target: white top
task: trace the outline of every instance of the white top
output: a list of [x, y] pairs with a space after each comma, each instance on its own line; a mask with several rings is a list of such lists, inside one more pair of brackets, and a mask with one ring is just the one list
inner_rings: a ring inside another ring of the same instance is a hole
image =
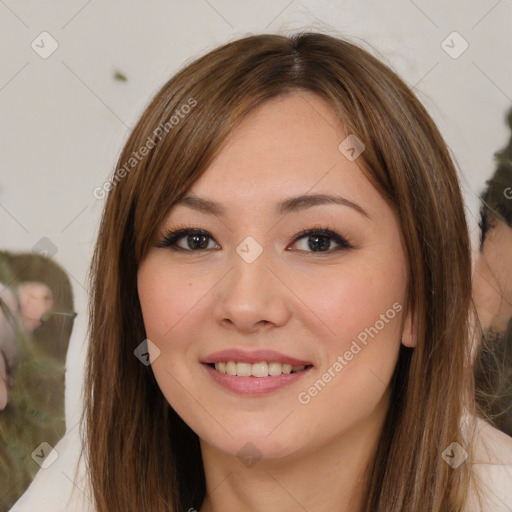
[[476, 433], [474, 447], [474, 454], [473, 473], [475, 485], [479, 487], [480, 501], [476, 498], [474, 488], [472, 490], [466, 512], [512, 512], [512, 438], [491, 426], [482, 420], [476, 419]]
[[[11, 512], [88, 512], [95, 512], [85, 482], [85, 467], [82, 461], [78, 468], [78, 473], [75, 478], [74, 470], [68, 469], [76, 467], [80, 446], [77, 426], [72, 431], [68, 432], [55, 447], [58, 457], [47, 469], [41, 469], [28, 489], [11, 510]], [[480, 504], [472, 490], [466, 509], [467, 512], [512, 512], [512, 439], [483, 421], [478, 419], [475, 424], [473, 473], [475, 482], [480, 488]], [[454, 466], [464, 458], [464, 450], [456, 445], [443, 451], [445, 461], [451, 461]]]

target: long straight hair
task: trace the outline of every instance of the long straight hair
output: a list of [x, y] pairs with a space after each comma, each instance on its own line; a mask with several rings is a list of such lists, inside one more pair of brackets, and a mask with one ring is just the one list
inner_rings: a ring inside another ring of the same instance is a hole
[[365, 143], [365, 150], [358, 160], [360, 167], [398, 216], [408, 263], [408, 305], [416, 319], [417, 345], [413, 350], [402, 346], [390, 387], [391, 403], [374, 457], [367, 469], [365, 501], [360, 512], [462, 512], [470, 481], [469, 463], [454, 469], [443, 460], [442, 453], [453, 441], [468, 447], [460, 426], [464, 411], [461, 397], [468, 397], [468, 315], [471, 293], [471, 272], [469, 239], [457, 174], [445, 142], [424, 107], [396, 74], [365, 50], [343, 39], [317, 33], [301, 33], [289, 37], [278, 35], [254, 35], [227, 44], [190, 63], [165, 84], [150, 103], [127, 140], [112, 178], [105, 189], [109, 189], [91, 268], [90, 336], [85, 391], [85, 442], [90, 481], [98, 512], [126, 511], [147, 512], [179, 512], [200, 507], [206, 491], [198, 436], [186, 425], [165, 400], [150, 368], [134, 357], [134, 349], [146, 338], [137, 291], [137, 271], [156, 229], [172, 205], [182, 197], [223, 148], [233, 130], [253, 109], [273, 98], [290, 93], [313, 92], [328, 103], [349, 132]]

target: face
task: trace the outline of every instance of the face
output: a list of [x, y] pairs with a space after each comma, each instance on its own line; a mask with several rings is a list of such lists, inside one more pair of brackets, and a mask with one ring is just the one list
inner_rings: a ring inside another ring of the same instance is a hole
[[41, 319], [45, 313], [49, 311], [53, 305], [53, 295], [51, 289], [45, 284], [37, 282], [26, 282], [19, 286], [18, 291], [19, 299], [24, 325], [28, 331], [33, 331], [42, 325]]
[[473, 277], [474, 297], [483, 330], [492, 329], [497, 332], [504, 332], [512, 315], [512, 256], [512, 229], [505, 223], [496, 219], [493, 226], [486, 234], [482, 250], [476, 263]]
[[[270, 459], [318, 449], [354, 431], [377, 425], [389, 405], [386, 390], [395, 366], [402, 337], [401, 321], [409, 321], [404, 306], [407, 284], [406, 264], [397, 217], [359, 169], [360, 159], [351, 161], [337, 148], [347, 135], [329, 106], [313, 94], [300, 93], [274, 99], [251, 113], [233, 133], [226, 147], [186, 194], [196, 199], [173, 206], [162, 223], [148, 253], [138, 269], [138, 288], [154, 374], [166, 399], [206, 446], [235, 456], [251, 442], [262, 456]], [[214, 202], [218, 208], [212, 212], [211, 203], [198, 203], [197, 198]], [[183, 229], [195, 229], [190, 232], [171, 233]], [[302, 195], [317, 197], [292, 200]], [[338, 201], [324, 199], [333, 195]]]

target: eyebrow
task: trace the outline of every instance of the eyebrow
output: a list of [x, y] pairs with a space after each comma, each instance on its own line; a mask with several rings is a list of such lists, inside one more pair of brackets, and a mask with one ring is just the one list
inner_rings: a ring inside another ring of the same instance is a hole
[[[302, 210], [319, 205], [330, 204], [335, 204], [349, 207], [356, 211], [360, 214], [370, 219], [368, 213], [359, 205], [339, 195], [321, 194], [309, 194], [288, 198], [277, 204], [276, 210], [279, 215]], [[175, 203], [174, 206], [184, 206], [206, 214], [210, 214], [218, 216], [223, 216], [227, 213], [225, 207], [216, 202], [196, 196], [186, 196]]]

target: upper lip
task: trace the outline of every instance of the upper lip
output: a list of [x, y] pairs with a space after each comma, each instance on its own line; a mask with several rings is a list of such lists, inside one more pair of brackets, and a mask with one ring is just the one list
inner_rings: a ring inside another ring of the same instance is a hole
[[208, 364], [226, 361], [244, 362], [248, 363], [271, 362], [278, 362], [282, 364], [289, 364], [293, 366], [308, 365], [312, 365], [311, 362], [293, 357], [273, 350], [261, 349], [250, 351], [235, 348], [231, 348], [211, 353], [200, 362]]

